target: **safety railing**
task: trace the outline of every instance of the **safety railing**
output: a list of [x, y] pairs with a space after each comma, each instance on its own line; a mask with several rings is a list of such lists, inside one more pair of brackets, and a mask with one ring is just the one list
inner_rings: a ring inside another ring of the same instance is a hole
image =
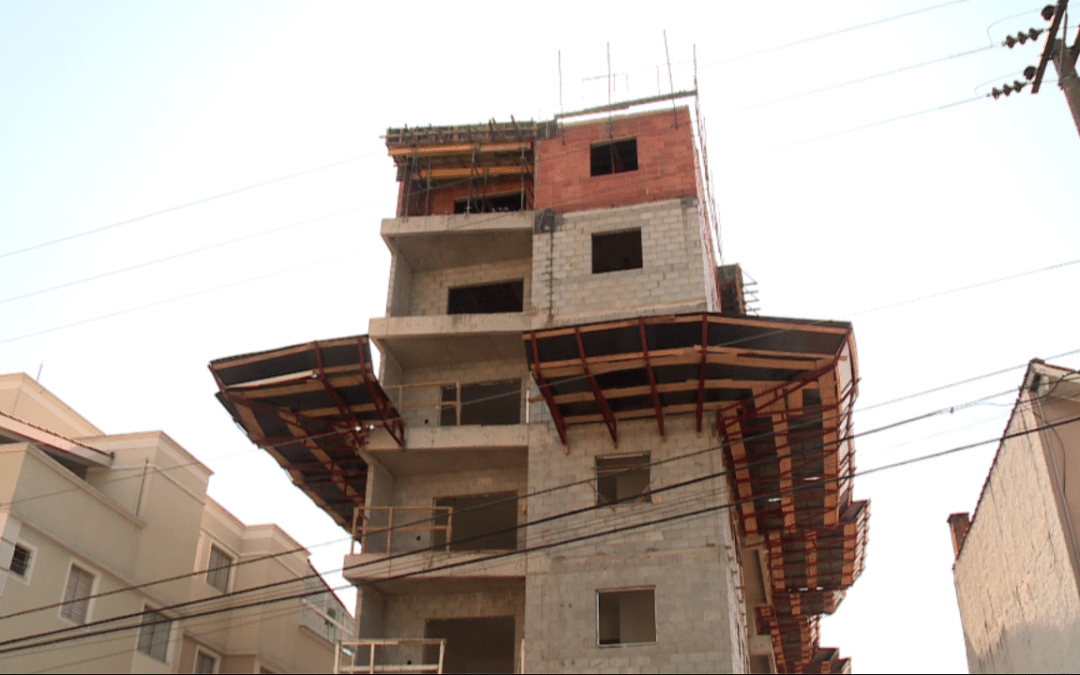
[[[437, 409], [440, 420], [440, 426], [448, 426], [450, 419], [444, 419], [452, 411], [454, 420], [451, 426], [461, 426], [462, 399], [461, 395], [462, 385], [460, 381], [448, 381], [444, 382], [430, 382], [411, 384], [389, 385], [383, 385], [384, 389], [395, 403], [398, 410], [403, 411], [413, 409]], [[422, 400], [425, 396], [433, 395], [439, 396], [439, 400]], [[410, 390], [410, 395], [406, 398], [406, 390]], [[452, 390], [453, 398], [448, 397]], [[421, 400], [412, 400], [419, 397]]]
[[433, 638], [388, 638], [384, 639], [367, 639], [343, 641], [338, 642], [335, 651], [334, 673], [442, 673], [445, 658], [446, 640]]
[[385, 554], [393, 553], [393, 538], [395, 533], [410, 532], [430, 532], [434, 540], [435, 533], [443, 533], [443, 543], [448, 549], [452, 538], [453, 507], [447, 506], [364, 506], [355, 508], [352, 529], [352, 537], [351, 554], [356, 554], [356, 544], [360, 543], [362, 552], [371, 553], [376, 549], [382, 552], [385, 537]]

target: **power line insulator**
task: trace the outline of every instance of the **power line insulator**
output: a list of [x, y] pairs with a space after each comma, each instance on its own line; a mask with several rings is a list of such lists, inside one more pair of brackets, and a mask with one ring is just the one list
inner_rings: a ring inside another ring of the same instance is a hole
[[1041, 11], [1042, 18], [1048, 22], [1052, 20], [1056, 12], [1056, 7], [1053, 5], [1046, 5]]
[[1024, 69], [1023, 73], [1024, 77], [1028, 80], [1033, 80], [1037, 73], [1037, 68], [1034, 66], [1029, 66]]
[[994, 99], [998, 99], [1002, 94], [1004, 92], [996, 87], [992, 89], [991, 95], [992, 95]]
[[1011, 49], [1018, 43], [1022, 45], [1026, 43], [1029, 40], [1035, 41], [1044, 30], [1032, 28], [1026, 32], [1021, 31], [1016, 36], [1008, 35], [1002, 45]]

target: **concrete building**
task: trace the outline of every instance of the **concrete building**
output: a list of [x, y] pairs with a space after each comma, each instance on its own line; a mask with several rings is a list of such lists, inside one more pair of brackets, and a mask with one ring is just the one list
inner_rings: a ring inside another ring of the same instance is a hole
[[948, 516], [956, 556], [954, 578], [971, 673], [1023, 672], [1076, 672], [1080, 665], [1080, 565], [1080, 449], [1080, 373], [1032, 360], [974, 513], [958, 513]]
[[[336, 640], [353, 632], [352, 618], [308, 563], [306, 551], [276, 525], [244, 525], [205, 493], [212, 472], [162, 431], [107, 435], [23, 373], [0, 376], [0, 644], [0, 649], [21, 645], [7, 641], [63, 629], [94, 628], [95, 622], [130, 615], [136, 617], [103, 626], [132, 625], [130, 630], [0, 654], [0, 671], [196, 673], [329, 672], [333, 667]], [[314, 590], [309, 598], [185, 619], [190, 613], [227, 607], [252, 596], [228, 597], [230, 593], [291, 579], [285, 590]], [[207, 602], [175, 609], [177, 604], [200, 600]]]
[[[380, 225], [392, 257], [386, 317], [370, 319], [369, 333], [212, 361], [222, 403], [255, 443], [274, 455], [301, 489], [355, 536], [343, 573], [357, 588], [357, 633], [340, 670], [398, 667], [446, 672], [841, 672], [850, 663], [817, 643], [818, 615], [833, 611], [862, 569], [868, 503], [852, 500], [850, 414], [858, 377], [850, 324], [747, 316], [738, 266], [717, 267], [716, 222], [695, 116], [687, 106], [614, 115], [624, 104], [595, 117], [565, 115], [556, 121], [389, 129], [386, 140], [399, 180], [398, 214]], [[371, 341], [382, 353], [378, 378], [372, 368]]]

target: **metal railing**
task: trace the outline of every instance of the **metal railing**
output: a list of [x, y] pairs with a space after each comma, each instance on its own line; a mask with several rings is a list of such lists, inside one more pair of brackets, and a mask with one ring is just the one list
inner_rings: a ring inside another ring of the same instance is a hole
[[[335, 655], [334, 673], [442, 673], [446, 648], [446, 640], [434, 638], [389, 638], [385, 639], [368, 639], [341, 641], [336, 644]], [[380, 655], [385, 662], [390, 655], [384, 653], [388, 650], [404, 647], [438, 647], [438, 662], [428, 663], [426, 655], [419, 659], [420, 663], [412, 663], [411, 659], [406, 663], [378, 663]], [[366, 658], [367, 663], [356, 663]]]
[[[355, 508], [352, 529], [352, 541], [350, 554], [356, 554], [356, 544], [360, 543], [362, 552], [368, 553], [373, 552], [370, 547], [372, 535], [386, 534], [385, 553], [393, 553], [393, 533], [406, 532], [443, 532], [445, 540], [444, 545], [448, 551], [452, 536], [453, 507], [447, 506], [365, 506]], [[395, 513], [401, 512], [417, 514], [406, 520], [405, 524], [395, 524]], [[386, 513], [385, 524], [372, 524], [372, 515]], [[445, 516], [445, 524], [439, 523], [441, 516]], [[424, 512], [428, 512], [431, 516], [423, 516]]]
[[[397, 410], [402, 411], [423, 408], [439, 410], [440, 426], [442, 426], [441, 417], [445, 408], [454, 408], [454, 426], [460, 426], [462, 406], [461, 395], [462, 383], [458, 381], [446, 381], [444, 382], [431, 382], [411, 384], [383, 385], [384, 389], [395, 403]], [[405, 401], [405, 389], [420, 389], [433, 390], [440, 398], [436, 401]], [[453, 400], [445, 400], [445, 390], [453, 388], [455, 395]], [[396, 396], [390, 393], [396, 390]]]

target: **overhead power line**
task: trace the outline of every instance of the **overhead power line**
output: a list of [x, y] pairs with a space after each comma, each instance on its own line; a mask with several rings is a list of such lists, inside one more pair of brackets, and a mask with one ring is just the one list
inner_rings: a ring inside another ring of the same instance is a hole
[[[780, 490], [746, 499], [730, 501], [656, 519], [630, 524], [518, 549], [489, 555], [481, 558], [453, 562], [390, 576], [380, 582], [389, 582], [541, 551], [664, 524], [675, 521], [714, 513], [764, 498], [775, 498], [811, 489], [817, 486], [903, 467], [1014, 438], [1020, 437], [1080, 421], [1080, 417], [1074, 417], [1021, 431], [891, 463], [860, 471], [853, 471], [838, 479], [818, 479], [790, 489]], [[81, 629], [129, 619], [140, 619], [139, 623], [109, 627], [73, 635], [60, 635], [47, 640], [39, 639], [71, 630], [61, 629], [0, 642], [0, 654], [29, 650], [129, 630], [139, 629], [146, 625], [169, 622], [175, 619], [144, 621], [149, 613], [145, 611], [83, 625]], [[202, 610], [183, 616], [185, 620], [308, 597], [327, 592], [325, 588], [316, 591], [304, 591], [223, 608]], [[157, 612], [174, 610], [201, 601], [192, 601], [152, 610]], [[717, 472], [694, 480], [707, 480], [722, 476], [726, 472]], [[342, 573], [371, 563], [361, 563], [341, 568]], [[39, 640], [31, 644], [9, 645], [29, 640]], [[331, 590], [342, 590], [352, 586], [348, 584]], [[590, 508], [608, 508], [603, 505]], [[525, 526], [540, 524], [535, 522]]]
[[162, 215], [267, 186], [332, 168], [382, 154], [381, 151], [357, 156], [250, 185], [167, 208], [125, 220], [79, 232], [4, 253], [0, 253], [0, 259], [13, 256], [109, 230], [125, 225], [153, 218]]
[[840, 29], [822, 34], [804, 38], [754, 51], [722, 59], [704, 66], [708, 67], [736, 61], [787, 48], [843, 34], [886, 23], [931, 11], [963, 3], [968, 0], [953, 0], [953, 1], [927, 7], [861, 24]]
[[[832, 443], [838, 445], [854, 439], [892, 429], [946, 412], [953, 412], [1012, 391], [1008, 390], [960, 404], [949, 406], [913, 417], [884, 425], [868, 431], [849, 435]], [[515, 531], [595, 510], [605, 505], [590, 505], [505, 529], [499, 533]], [[594, 477], [583, 479], [535, 491], [520, 497], [516, 496], [488, 504], [515, 502], [592, 482]], [[651, 493], [661, 493], [726, 476], [731, 472], [725, 469], [701, 477], [693, 478], [652, 490]], [[651, 467], [691, 458], [724, 449], [729, 443], [721, 444], [648, 463]], [[293, 583], [295, 579], [265, 585], [230, 594], [231, 597], [252, 592], [257, 592]], [[6, 619], [57, 607], [62, 603], [54, 604], [0, 617]], [[396, 554], [380, 561], [395, 560], [437, 549], [431, 548]], [[197, 571], [176, 577], [147, 583], [139, 587], [144, 587], [189, 576], [200, 575], [206, 571]], [[220, 598], [210, 598], [175, 605], [174, 610], [213, 601]], [[398, 524], [398, 529], [426, 523], [431, 519], [422, 519], [411, 522]], [[82, 627], [72, 627], [48, 633], [52, 635], [78, 630]], [[134, 614], [101, 621], [106, 622], [125, 620], [139, 615]], [[32, 638], [19, 638], [0, 643], [1, 646]], [[767, 463], [772, 459], [764, 459], [749, 463], [751, 466]], [[132, 589], [120, 589], [95, 596], [108, 595]], [[465, 542], [487, 534], [461, 540]], [[767, 433], [758, 437], [765, 438], [773, 434]], [[301, 579], [314, 578], [318, 575], [310, 575]]]

